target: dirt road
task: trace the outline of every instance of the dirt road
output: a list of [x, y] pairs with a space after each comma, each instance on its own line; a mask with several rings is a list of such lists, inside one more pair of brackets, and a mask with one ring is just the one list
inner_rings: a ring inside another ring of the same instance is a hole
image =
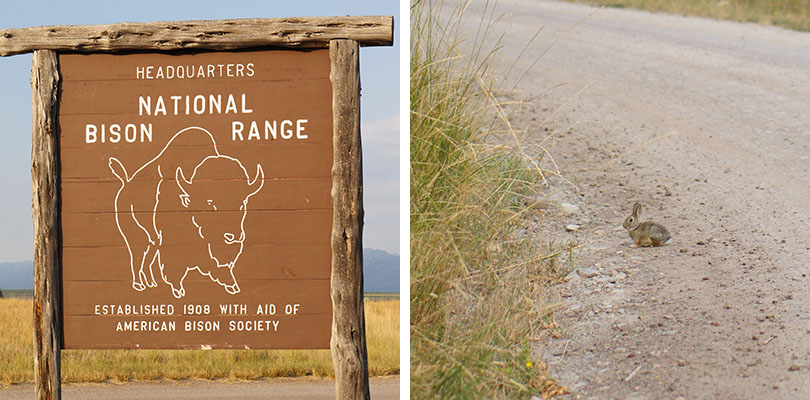
[[[254, 381], [205, 381], [201, 380], [158, 382], [141, 382], [114, 384], [71, 384], [63, 385], [62, 394], [63, 399], [80, 399], [85, 400], [100, 399], [195, 399], [232, 399], [249, 400], [270, 399], [299, 400], [335, 399], [334, 380], [307, 378], [278, 378]], [[390, 400], [399, 399], [399, 376], [370, 378], [370, 387], [372, 398]], [[8, 388], [0, 388], [0, 398], [11, 400], [32, 398], [34, 393], [33, 384], [17, 385]]]
[[[810, 35], [771, 27], [647, 13], [633, 10], [604, 9], [574, 26], [595, 9], [561, 2], [502, 1], [497, 12], [506, 12], [502, 26], [506, 26], [501, 68], [506, 68], [540, 26], [544, 26], [538, 42], [529, 49], [515, 70], [527, 69], [532, 60], [566, 30], [507, 100], [532, 100], [511, 118], [513, 126], [529, 128], [528, 150], [539, 156], [541, 145], [548, 149], [571, 184], [555, 178], [547, 190], [547, 207], [524, 228], [539, 241], [576, 242], [582, 245], [575, 258], [585, 277], [573, 272], [570, 281], [552, 288], [552, 300], [562, 303], [557, 315], [559, 339], [545, 333], [535, 349], [572, 393], [565, 398], [699, 399], [810, 399], [810, 166]], [[666, 225], [675, 236], [670, 244], [660, 248], [635, 248], [621, 224], [637, 200], [645, 205], [642, 219], [654, 219]], [[481, 18], [481, 5], [473, 4], [465, 11], [470, 20]], [[566, 215], [556, 204], [573, 203], [579, 210]], [[579, 231], [566, 232], [566, 224], [582, 224]]]

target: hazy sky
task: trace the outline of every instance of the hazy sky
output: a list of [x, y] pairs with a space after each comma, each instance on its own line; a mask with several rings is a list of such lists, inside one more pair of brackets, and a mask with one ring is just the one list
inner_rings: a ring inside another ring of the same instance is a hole
[[[331, 0], [313, 1], [198, 1], [148, 1], [126, 2], [91, 1], [25, 2], [15, 2], [14, 7], [5, 7], [0, 15], [0, 29], [48, 25], [79, 25], [177, 20], [311, 16], [394, 15], [396, 29], [402, 22], [399, 18], [399, 0], [372, 0], [343, 2]], [[399, 254], [399, 52], [399, 34], [395, 31], [394, 47], [366, 47], [361, 50], [360, 62], [362, 90], [361, 109], [364, 161], [365, 218], [364, 247], [381, 249]], [[30, 54], [0, 58], [0, 138], [0, 184], [2, 188], [0, 199], [0, 261], [32, 260], [31, 182], [30, 173], [31, 123]]]

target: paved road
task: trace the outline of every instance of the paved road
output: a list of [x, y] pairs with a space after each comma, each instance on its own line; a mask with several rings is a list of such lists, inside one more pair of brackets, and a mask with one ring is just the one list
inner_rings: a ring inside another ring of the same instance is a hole
[[[222, 399], [257, 400], [261, 399], [318, 400], [334, 399], [334, 380], [302, 378], [280, 378], [255, 381], [186, 381], [151, 383], [143, 382], [115, 384], [69, 384], [63, 386], [62, 399], [100, 400], [119, 399], [191, 400]], [[371, 378], [370, 385], [372, 398], [388, 400], [399, 399], [399, 376]], [[34, 394], [33, 385], [28, 384], [14, 386], [0, 390], [0, 398], [5, 400], [32, 399]]]
[[[544, 341], [535, 349], [552, 365], [552, 372], [574, 392], [569, 398], [700, 399], [810, 399], [810, 182], [810, 33], [739, 23], [656, 14], [626, 9], [603, 9], [577, 24], [596, 9], [560, 1], [500, 1], [495, 16], [504, 12], [500, 70], [505, 70], [541, 26], [540, 39], [530, 47], [512, 71], [525, 71], [538, 55], [552, 45], [513, 93], [499, 92], [509, 100], [532, 101], [512, 116], [512, 126], [528, 129], [528, 148], [539, 152], [541, 143], [556, 159], [564, 176], [579, 186], [577, 190], [560, 180], [544, 191], [552, 198], [577, 204], [583, 212], [575, 217], [558, 216], [550, 209], [536, 220], [537, 240], [582, 243], [576, 262], [601, 271], [597, 277], [577, 279], [557, 288], [564, 306], [557, 314], [563, 337]], [[675, 235], [671, 245], [655, 249], [635, 249], [620, 225], [637, 200], [646, 205], [642, 218], [663, 221]], [[472, 39], [485, 2], [474, 2], [464, 11], [471, 22], [467, 31]], [[581, 231], [570, 233], [561, 228], [570, 223], [583, 224]]]

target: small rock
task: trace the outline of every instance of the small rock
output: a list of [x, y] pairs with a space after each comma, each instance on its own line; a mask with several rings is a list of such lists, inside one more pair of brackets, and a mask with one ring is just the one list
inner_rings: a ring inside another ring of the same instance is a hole
[[577, 214], [581, 211], [580, 210], [578, 206], [570, 203], [565, 203], [565, 202], [560, 204], [560, 207], [561, 211], [565, 214], [574, 215], [572, 214]]
[[686, 365], [685, 361], [680, 359], [678, 360], [677, 361], [677, 365], [680, 367], [682, 367]]
[[587, 268], [583, 267], [581, 268], [577, 268], [576, 271], [578, 273], [580, 277], [587, 278], [591, 278], [598, 275], [600, 273], [596, 270], [591, 268]]
[[801, 366], [795, 364], [791, 364], [788, 369], [788, 371], [794, 372], [792, 371], [799, 371], [801, 368]]
[[569, 224], [567, 225], [566, 226], [566, 230], [570, 232], [574, 231], [578, 231], [581, 227], [581, 225], [577, 224]]

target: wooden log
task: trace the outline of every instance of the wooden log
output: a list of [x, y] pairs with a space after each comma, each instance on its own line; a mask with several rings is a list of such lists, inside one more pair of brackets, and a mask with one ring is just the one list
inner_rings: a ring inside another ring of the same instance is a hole
[[59, 215], [59, 203], [60, 199], [59, 180], [57, 111], [59, 76], [57, 53], [49, 50], [34, 51], [31, 82], [33, 95], [33, 120], [31, 168], [33, 199], [32, 203], [34, 232], [34, 329], [35, 391], [37, 399], [61, 399], [60, 355], [61, 347], [60, 284], [60, 267], [59, 246], [60, 240]]
[[333, 40], [330, 44], [331, 73], [333, 108], [333, 141], [332, 198], [333, 204], [331, 292], [333, 307], [332, 335], [330, 345], [335, 372], [337, 399], [370, 399], [369, 389], [363, 291], [362, 233], [363, 219], [362, 159], [360, 129], [360, 105], [359, 46], [355, 40]]
[[86, 26], [49, 26], [0, 30], [0, 56], [15, 55], [41, 49], [82, 52], [115, 52], [136, 50], [167, 51], [183, 49], [205, 49], [228, 50], [267, 46], [294, 48], [327, 48], [332, 39], [351, 39], [365, 46], [390, 46], [393, 42], [393, 16], [347, 16], [343, 17], [314, 17], [259, 19], [244, 19], [127, 23]]

